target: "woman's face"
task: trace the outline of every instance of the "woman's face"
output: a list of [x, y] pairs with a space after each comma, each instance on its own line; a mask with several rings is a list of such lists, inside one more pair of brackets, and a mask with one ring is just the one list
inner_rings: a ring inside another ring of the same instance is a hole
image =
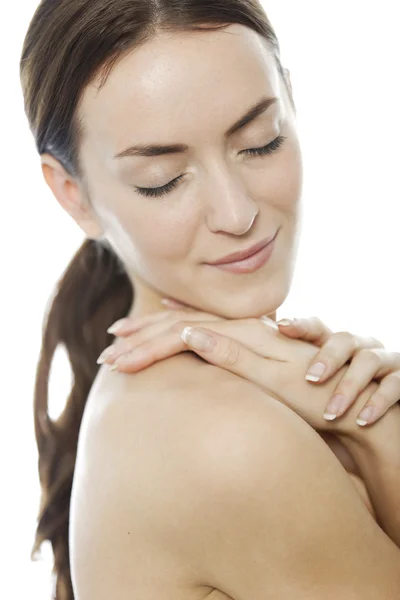
[[[299, 237], [300, 203], [302, 187], [302, 161], [295, 123], [295, 113], [287, 91], [264, 40], [252, 30], [240, 25], [232, 25], [218, 32], [160, 34], [116, 64], [100, 93], [94, 85], [86, 88], [79, 110], [86, 129], [79, 154], [92, 205], [102, 225], [105, 236], [124, 263], [138, 294], [175, 298], [195, 308], [230, 318], [240, 318], [270, 314], [283, 303], [290, 287]], [[274, 249], [268, 262], [254, 272], [232, 273], [208, 264], [232, 253], [246, 249], [278, 231]], [[187, 145], [187, 150], [144, 156], [133, 152], [117, 157], [131, 146], [170, 145]], [[249, 123], [232, 133], [225, 133], [264, 97], [278, 99]], [[277, 150], [261, 156], [248, 154], [245, 150], [267, 146], [279, 136], [286, 138]], [[164, 186], [177, 178], [176, 186], [159, 197], [144, 197], [137, 188], [155, 188]]]

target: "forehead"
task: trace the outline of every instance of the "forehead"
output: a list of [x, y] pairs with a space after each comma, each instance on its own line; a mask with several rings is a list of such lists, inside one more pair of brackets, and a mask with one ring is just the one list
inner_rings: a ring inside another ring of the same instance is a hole
[[83, 144], [93, 151], [102, 152], [108, 161], [119, 150], [130, 144], [156, 140], [184, 142], [190, 143], [192, 137], [215, 135], [222, 132], [264, 93], [280, 97], [279, 77], [273, 57], [264, 39], [255, 32], [243, 26], [234, 24], [221, 31], [160, 34], [126, 56], [115, 66], [103, 88], [98, 93], [96, 85], [87, 86], [82, 97], [79, 111], [84, 123], [85, 133]]

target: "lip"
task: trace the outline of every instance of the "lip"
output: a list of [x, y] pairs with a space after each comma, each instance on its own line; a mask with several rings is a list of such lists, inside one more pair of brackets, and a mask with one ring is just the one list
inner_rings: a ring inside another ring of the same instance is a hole
[[227, 272], [240, 274], [247, 273], [253, 273], [267, 263], [273, 252], [275, 246], [275, 242], [279, 229], [275, 234], [272, 239], [270, 237], [268, 242], [263, 241], [262, 244], [260, 243], [252, 247], [252, 250], [258, 246], [259, 250], [249, 256], [249, 251], [247, 251], [247, 257], [242, 259], [231, 262], [208, 264], [211, 266]]
[[274, 240], [278, 232], [277, 230], [274, 235], [261, 241], [247, 249], [230, 254], [216, 261], [205, 263], [213, 266], [229, 264], [230, 263], [241, 261], [248, 258], [252, 256], [269, 244], [270, 242]]

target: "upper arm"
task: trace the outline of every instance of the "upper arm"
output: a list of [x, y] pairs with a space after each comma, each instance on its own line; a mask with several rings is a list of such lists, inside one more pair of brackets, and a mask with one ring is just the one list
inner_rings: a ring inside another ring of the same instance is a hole
[[345, 597], [360, 600], [391, 600], [398, 596], [400, 589], [400, 551], [367, 512], [346, 472], [312, 428], [286, 407], [256, 392], [244, 402], [232, 402], [232, 410], [218, 415], [218, 422], [208, 437], [207, 452], [199, 453], [196, 472], [198, 483], [196, 492], [203, 491], [194, 520], [197, 525], [196, 546], [202, 549], [200, 570], [205, 581], [237, 600], [293, 600], [334, 600]]

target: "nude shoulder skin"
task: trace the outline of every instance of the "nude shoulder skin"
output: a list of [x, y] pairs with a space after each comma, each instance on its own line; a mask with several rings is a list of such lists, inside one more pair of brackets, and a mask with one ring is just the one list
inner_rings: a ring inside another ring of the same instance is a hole
[[[278, 426], [282, 440], [289, 436], [296, 445], [299, 463], [294, 471], [309, 461], [310, 452], [318, 455], [311, 474], [305, 465], [305, 477], [321, 479], [329, 486], [339, 486], [339, 498], [319, 497], [321, 489], [314, 491], [316, 502], [324, 501], [323, 517], [336, 515], [336, 502], [350, 502], [347, 520], [361, 524], [377, 543], [366, 558], [377, 559], [379, 545], [396, 561], [390, 541], [371, 518], [345, 471], [317, 434], [295, 414], [248, 382], [188, 355], [179, 355], [133, 376], [102, 372], [93, 388], [81, 438], [82, 462], [78, 459], [71, 512], [72, 570], [78, 586], [82, 588], [82, 600], [94, 596], [100, 600], [120, 582], [121, 569], [133, 564], [140, 577], [123, 576], [127, 592], [143, 594], [143, 581], [168, 579], [171, 597], [198, 600], [213, 592], [212, 600], [238, 597], [252, 600], [258, 596], [255, 588], [242, 595], [242, 581], [229, 577], [222, 563], [218, 573], [204, 558], [204, 548], [217, 551], [216, 540], [221, 541], [216, 527], [227, 515], [226, 508], [237, 503], [244, 465], [251, 474], [253, 461], [246, 462], [245, 446], [255, 440], [265, 445], [266, 461], [262, 485], [268, 485], [278, 477], [280, 469], [289, 468], [268, 457], [273, 442], [276, 453], [276, 437], [271, 438]], [[291, 490], [292, 483], [288, 480], [285, 496], [280, 520], [294, 519], [291, 511], [300, 504]], [[225, 540], [240, 538], [244, 531], [220, 530]], [[277, 592], [277, 582], [266, 578], [267, 570], [259, 583]], [[290, 528], [275, 531], [290, 545]], [[307, 490], [299, 477], [296, 494], [301, 498]], [[224, 472], [232, 477], [232, 464], [238, 473], [238, 478], [223, 482]], [[236, 596], [227, 594], [227, 584], [237, 587]], [[263, 499], [266, 491], [258, 487], [252, 491]], [[98, 571], [104, 572], [101, 589], [94, 589], [99, 583]], [[250, 550], [244, 546], [235, 550], [248, 556]], [[165, 580], [162, 597], [169, 600]], [[153, 597], [161, 593], [154, 582]], [[113, 548], [114, 559], [110, 562], [109, 548]], [[278, 567], [284, 571], [290, 565], [283, 563]], [[254, 430], [252, 436], [248, 436], [249, 423]], [[293, 437], [293, 418], [298, 438]], [[350, 535], [348, 544], [358, 544]], [[89, 551], [95, 541], [96, 553]], [[259, 548], [261, 560], [265, 549]], [[256, 477], [259, 465], [254, 464]], [[102, 536], [95, 536], [100, 527]], [[240, 518], [247, 519], [245, 510]], [[206, 527], [207, 516], [210, 529]]]

